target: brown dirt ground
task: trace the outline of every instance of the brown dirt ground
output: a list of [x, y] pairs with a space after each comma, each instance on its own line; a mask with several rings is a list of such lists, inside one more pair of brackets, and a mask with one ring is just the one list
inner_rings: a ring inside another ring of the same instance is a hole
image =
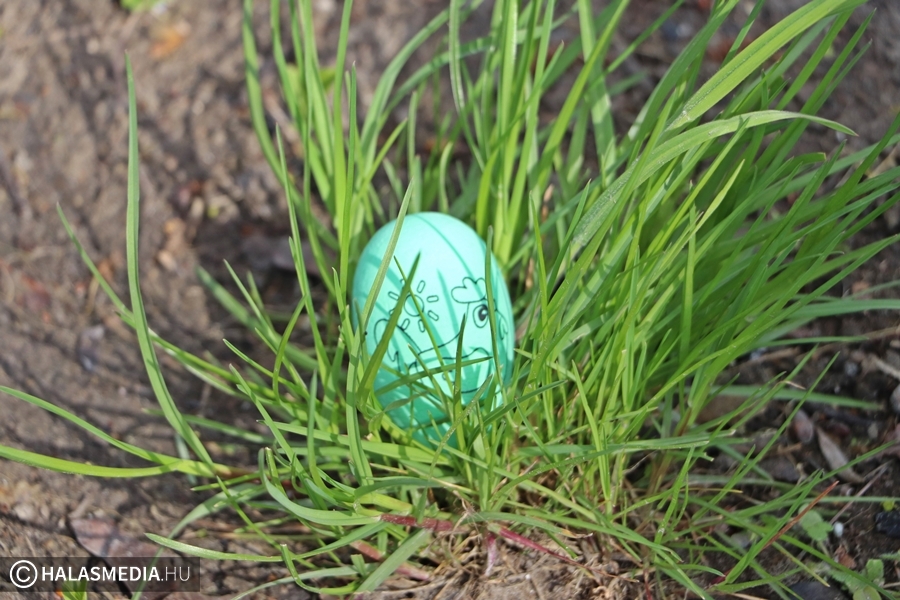
[[[223, 258], [264, 278], [272, 260], [266, 250], [283, 231], [285, 209], [279, 187], [262, 157], [250, 127], [244, 88], [239, 9], [227, 0], [170, 3], [166, 11], [129, 14], [106, 0], [17, 1], [0, 3], [0, 179], [7, 172], [12, 185], [0, 188], [0, 383], [28, 392], [76, 413], [125, 441], [174, 454], [173, 436], [163, 420], [144, 414], [155, 404], [142, 370], [134, 336], [117, 320], [112, 305], [98, 290], [66, 235], [54, 208], [59, 205], [117, 293], [127, 293], [124, 262], [127, 105], [123, 52], [128, 50], [134, 64], [140, 117], [142, 212], [141, 263], [144, 296], [152, 328], [192, 352], [212, 351], [223, 359], [222, 337], [252, 350], [250, 339], [205, 293], [193, 271], [200, 264], [224, 282]], [[170, 476], [141, 480], [100, 480], [56, 474], [0, 460], [0, 556], [87, 554], [70, 531], [69, 519], [82, 516], [114, 519], [125, 534], [165, 533], [199, 501], [182, 477]], [[438, 582], [413, 590], [386, 591], [378, 598], [514, 598], [629, 597], [617, 578], [597, 583], [568, 567], [503, 546], [504, 568], [486, 578], [480, 566], [446, 570]], [[860, 133], [847, 143], [852, 149], [876, 141], [900, 104], [900, 5], [891, 0], [869, 2], [878, 12], [867, 35], [873, 47], [823, 112]], [[850, 415], [825, 407], [811, 407], [812, 418], [852, 455], [882, 440], [898, 422], [886, 403], [897, 381], [872, 366], [872, 356], [900, 368], [900, 337], [893, 333], [850, 348], [828, 349], [813, 362], [820, 368], [838, 350], [844, 351], [823, 389], [883, 403], [883, 413]], [[112, 466], [142, 466], [59, 419], [7, 396], [0, 396], [0, 443], [68, 459]], [[379, 72], [407, 37], [445, 2], [424, 0], [413, 3], [357, 0], [351, 40], [365, 106]], [[253, 425], [251, 407], [219, 398], [166, 362], [172, 392], [184, 411]], [[630, 66], [657, 78], [703, 15], [695, 0], [642, 48]], [[864, 505], [847, 514], [847, 551], [858, 559], [898, 550], [899, 542], [873, 532], [877, 506]], [[266, 580], [272, 571], [206, 564], [203, 591], [210, 595], [231, 595]], [[844, 286], [853, 291], [900, 278], [900, 248], [888, 248]], [[864, 333], [898, 326], [897, 314], [869, 314], [816, 324], [819, 333]], [[764, 357], [738, 370], [747, 381], [762, 381], [792, 366], [797, 356]], [[637, 0], [616, 44], [632, 37], [666, 4], [660, 0]], [[335, 0], [314, 1], [327, 57], [338, 14]], [[890, 460], [869, 494], [900, 497], [900, 468]], [[900, 215], [890, 214], [863, 233], [860, 243], [898, 231]], [[271, 118], [279, 122], [272, 64], [263, 63], [263, 82]], [[822, 464], [816, 449], [795, 449], [787, 455], [807, 471]], [[215, 547], [232, 552], [262, 552], [251, 543], [221, 535]], [[772, 0], [763, 20], [772, 23], [803, 0]], [[621, 121], [628, 122], [636, 105], [627, 95], [615, 107]], [[833, 148], [835, 139], [816, 131], [808, 141], [811, 147]], [[760, 427], [776, 425], [784, 414], [780, 405], [763, 415]], [[273, 588], [269, 596], [309, 597], [298, 588]], [[266, 56], [268, 34], [258, 26], [262, 57]], [[258, 6], [256, 24], [267, 23], [266, 7]], [[252, 460], [236, 449], [232, 462]], [[202, 524], [215, 539], [217, 523]], [[212, 447], [223, 454], [233, 451], [223, 443]]]

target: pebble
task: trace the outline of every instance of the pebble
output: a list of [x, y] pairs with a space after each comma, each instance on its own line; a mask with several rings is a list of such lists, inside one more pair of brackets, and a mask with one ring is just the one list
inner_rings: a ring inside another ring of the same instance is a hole
[[37, 515], [37, 512], [31, 504], [25, 503], [17, 503], [12, 510], [13, 514], [19, 519], [24, 522], [34, 522]]
[[900, 385], [898, 385], [893, 391], [890, 397], [890, 403], [891, 407], [895, 414], [900, 415]]
[[871, 441], [876, 441], [879, 437], [879, 428], [877, 422], [873, 422], [868, 425], [867, 430], [867, 435]]
[[723, 473], [727, 472], [737, 465], [737, 461], [729, 455], [722, 453], [715, 457], [712, 465], [714, 470]]
[[746, 549], [750, 547], [754, 540], [750, 533], [745, 531], [741, 531], [732, 535], [731, 540], [734, 545], [741, 549]]
[[79, 335], [76, 346], [76, 353], [79, 361], [83, 369], [88, 372], [94, 371], [99, 361], [98, 353], [100, 343], [103, 339], [105, 335], [105, 327], [102, 325], [96, 325], [82, 330]]
[[790, 590], [801, 600], [842, 600], [847, 598], [840, 590], [835, 587], [830, 587], [818, 581], [808, 581], [806, 582], [800, 582], [790, 586]]
[[894, 539], [900, 539], [900, 512], [896, 511], [887, 511], [876, 515], [876, 531]]
[[783, 456], [776, 456], [764, 460], [760, 463], [760, 467], [770, 474], [775, 480], [782, 481], [789, 483], [796, 483], [800, 480], [800, 475], [795, 466], [789, 459]]

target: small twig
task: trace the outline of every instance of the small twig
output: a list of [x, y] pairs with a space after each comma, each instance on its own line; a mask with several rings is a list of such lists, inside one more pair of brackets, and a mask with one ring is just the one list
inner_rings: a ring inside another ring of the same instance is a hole
[[574, 560], [564, 555], [554, 551], [528, 538], [503, 527], [496, 528], [496, 533], [501, 537], [520, 546], [552, 556], [558, 560], [579, 568], [594, 572], [600, 573], [605, 575], [601, 569], [585, 565]]
[[[858, 336], [865, 339], [865, 341], [870, 342], [875, 341], [889, 337], [900, 335], [900, 325], [879, 330]], [[813, 359], [825, 352], [836, 349], [848, 343], [843, 342], [834, 342], [817, 347], [811, 351]], [[852, 343], [862, 343], [860, 342], [849, 342]]]
[[[428, 581], [432, 579], [430, 574], [407, 563], [402, 564], [395, 572], [410, 579], [420, 581]], [[378, 550], [364, 541], [355, 541], [349, 545], [365, 556], [375, 561], [380, 562], [384, 561], [384, 555]]]
[[452, 532], [456, 526], [451, 521], [426, 517], [418, 521], [413, 516], [384, 513], [380, 515], [380, 520], [394, 524], [409, 527], [415, 527], [427, 529], [437, 533]]
[[293, 146], [297, 147], [302, 146], [302, 141], [291, 117], [283, 109], [275, 92], [267, 90], [263, 92], [263, 105], [277, 125], [280, 127], [286, 141]]
[[[429, 597], [435, 600], [439, 600], [443, 591], [450, 583], [446, 581], [437, 581], [400, 589], [383, 589], [378, 592], [378, 597], [384, 600], [395, 598], [401, 599], [410, 598], [409, 593], [416, 593], [416, 597]], [[436, 596], [431, 596], [427, 593], [438, 588], [440, 588]]]
[[[821, 493], [810, 503], [792, 519], [774, 536], [763, 545], [758, 554], [763, 552], [779, 539], [797, 523], [818, 503], [836, 487], [839, 482], [835, 481], [825, 490]], [[713, 586], [725, 581], [734, 567], [732, 567], [722, 575], [718, 577], [713, 581]]]
[[534, 591], [538, 599], [539, 600], [545, 600], [545, 598], [539, 587], [535, 581], [533, 576], [529, 572], [527, 579], [531, 584]]
[[790, 358], [796, 356], [800, 351], [799, 347], [794, 346], [766, 353], [740, 364], [741, 367], [751, 366], [757, 364], [785, 358]]
[[30, 206], [20, 192], [17, 183], [14, 178], [7, 159], [1, 147], [0, 149], [0, 182], [6, 190], [12, 201], [18, 216], [24, 221], [30, 220], [32, 215]]
[[[793, 346], [769, 352], [740, 364], [741, 367], [784, 358], [790, 358], [796, 356], [801, 359], [810, 354], [813, 359], [825, 352], [837, 349], [849, 343], [858, 344], [863, 340], [851, 342], [834, 342], [818, 346], [813, 349], [801, 354], [799, 346]], [[870, 342], [894, 336], [900, 335], [900, 327], [891, 327], [860, 335], [857, 337], [864, 338], [865, 342]], [[900, 371], [894, 370], [894, 372], [900, 373]]]
[[[865, 494], [887, 469], [888, 463], [884, 463], [877, 468], [876, 468], [870, 479], [854, 496], [854, 498], [858, 498]], [[852, 505], [852, 502], [848, 502], [837, 512], [830, 522], [831, 526], [835, 524], [843, 513]]]
[[20, 191], [3, 149], [0, 147], [0, 182], [7, 192], [12, 201], [14, 210], [19, 218], [17, 231], [13, 239], [16, 247], [23, 250], [34, 250], [35, 243], [31, 234], [32, 228], [33, 213], [30, 204]]
[[883, 373], [899, 381], [900, 381], [900, 370], [887, 363], [876, 356], [871, 354], [867, 357], [871, 364]]
[[835, 481], [825, 490], [821, 493], [797, 515], [790, 521], [771, 539], [764, 545], [760, 552], [764, 551], [779, 539], [807, 514], [812, 508], [826, 496], [837, 486], [839, 482]]
[[648, 570], [645, 565], [643, 569], [644, 589], [646, 596], [647, 600], [653, 600], [650, 584], [649, 578], [649, 574]]

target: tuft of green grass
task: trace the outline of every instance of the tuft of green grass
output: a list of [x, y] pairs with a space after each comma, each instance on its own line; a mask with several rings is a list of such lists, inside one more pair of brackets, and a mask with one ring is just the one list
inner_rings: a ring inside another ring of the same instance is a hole
[[[141, 302], [137, 254], [139, 201], [134, 81], [128, 66], [130, 113], [128, 212], [129, 308], [104, 281], [77, 239], [72, 240], [127, 324], [134, 327], [160, 411], [195, 456], [189, 460], [152, 453], [111, 438], [75, 415], [19, 391], [0, 390], [42, 407], [153, 465], [143, 469], [109, 469], [0, 446], [0, 456], [74, 474], [135, 477], [173, 471], [208, 479], [210, 495], [166, 537], [150, 536], [160, 545], [205, 558], [284, 563], [288, 576], [260, 587], [292, 582], [310, 591], [344, 594], [374, 590], [399, 568], [422, 570], [441, 557], [431, 550], [435, 537], [478, 532], [556, 554], [538, 540], [551, 539], [563, 550], [559, 560], [580, 560], [572, 536], [592, 533], [600, 549], [612, 543], [628, 556], [636, 579], [649, 573], [660, 597], [679, 589], [706, 598], [764, 586], [787, 598], [786, 577], [823, 572], [885, 594], [883, 583], [849, 571], [794, 523], [817, 502], [825, 506], [844, 500], [820, 494], [832, 473], [813, 473], [794, 486], [776, 482], [758, 465], [776, 440], [741, 455], [738, 433], [756, 409], [775, 399], [852, 401], [785, 387], [805, 364], [762, 387], [736, 386], [723, 375], [730, 364], [757, 349], [785, 342], [786, 336], [816, 318], [868, 310], [899, 310], [900, 302], [829, 296], [837, 284], [898, 237], [854, 247], [850, 238], [896, 203], [900, 169], [871, 170], [883, 151], [899, 142], [900, 116], [877, 144], [851, 153], [841, 144], [829, 154], [797, 152], [797, 143], [809, 128], [854, 132], [816, 114], [859, 57], [867, 20], [839, 47], [838, 36], [863, 0], [813, 0], [745, 45], [763, 3], [757, 3], [716, 74], [703, 80], [705, 47], [740, 1], [722, 0], [655, 87], [634, 121], [618, 131], [611, 112], [614, 97], [640, 80], [619, 75], [621, 64], [681, 3], [676, 3], [620, 55], [612, 52], [611, 37], [629, 9], [627, 0], [613, 0], [598, 14], [583, 0], [564, 10], [553, 0], [496, 0], [487, 36], [464, 42], [465, 22], [482, 3], [453, 0], [387, 65], [365, 115], [359, 113], [355, 67], [345, 64], [352, 1], [344, 3], [336, 62], [332, 68], [319, 63], [310, 1], [286, 2], [290, 21], [282, 24], [281, 0], [270, 0], [272, 55], [288, 112], [301, 141], [302, 172], [290, 173], [280, 136], [265, 125], [251, 0], [244, 0], [244, 45], [251, 118], [265, 156], [284, 185], [301, 296], [287, 323], [275, 325], [252, 281], [232, 272], [239, 298], [201, 270], [198, 274], [213, 295], [271, 351], [271, 366], [256, 363], [229, 344], [242, 366], [229, 369], [181, 350], [152, 333]], [[424, 446], [391, 422], [372, 389], [380, 352], [368, 356], [353, 309], [364, 324], [372, 306], [350, 307], [352, 275], [363, 246], [381, 223], [421, 210], [441, 210], [471, 223], [488, 242], [509, 283], [516, 318], [517, 357], [500, 407], [455, 406], [445, 444]], [[215, 389], [253, 403], [270, 432], [264, 436], [181, 412], [169, 394], [156, 357], [162, 350]], [[231, 510], [272, 550], [266, 555], [237, 555], [201, 548], [176, 539], [193, 521]], [[196, 430], [211, 429], [259, 449], [256, 465], [216, 464]], [[262, 506], [311, 531], [299, 544], [286, 545], [244, 510]], [[451, 98], [453, 110], [431, 109], [437, 135], [430, 151], [420, 148], [415, 134], [429, 96]], [[399, 75], [415, 50], [433, 36], [444, 36], [440, 51], [401, 82]], [[308, 242], [328, 296], [327, 306], [315, 305], [300, 240]], [[722, 394], [747, 398], [741, 408], [710, 422], [698, 422], [698, 415]], [[734, 473], [700, 474], [712, 451], [740, 458]], [[781, 553], [796, 567], [786, 574], [766, 571], [764, 551]], [[545, 96], [571, 77], [567, 98], [547, 119]], [[291, 337], [302, 314], [309, 320], [313, 344], [298, 346]], [[741, 492], [758, 485], [780, 491], [776, 499], [751, 501]], [[554, 35], [571, 19], [580, 35], [556, 46]], [[390, 129], [389, 115], [407, 105], [409, 118]], [[382, 197], [380, 181], [389, 182], [391, 195]]]

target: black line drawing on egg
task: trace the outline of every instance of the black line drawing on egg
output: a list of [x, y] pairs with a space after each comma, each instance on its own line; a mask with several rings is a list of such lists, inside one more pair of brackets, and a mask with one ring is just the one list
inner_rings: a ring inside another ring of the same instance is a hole
[[[474, 344], [468, 334], [477, 335], [490, 323], [485, 278], [464, 277], [461, 284], [451, 289], [451, 297], [442, 302], [440, 296], [435, 294], [425, 294], [426, 281], [420, 280], [405, 302], [403, 308], [404, 315], [396, 326], [395, 336], [400, 335], [400, 343], [405, 342], [417, 358], [407, 363], [402, 359], [400, 347], [389, 348], [385, 358], [401, 373], [416, 374], [424, 371], [423, 366], [429, 370], [440, 368], [442, 360], [446, 364], [453, 364], [456, 359], [459, 331], [454, 336], [435, 347], [428, 334], [428, 330], [435, 334], [435, 328], [427, 326], [423, 317], [432, 322], [438, 322], [445, 318], [451, 323], [462, 323], [464, 316], [466, 321], [464, 336], [469, 343], [464, 343], [470, 350], [461, 356], [461, 360], [490, 359], [492, 355], [491, 348]], [[465, 394], [475, 393], [494, 365], [490, 360], [484, 362], [470, 365], [463, 369], [489, 369], [482, 377], [465, 377], [476, 387], [461, 390]], [[497, 347], [503, 348], [508, 331], [506, 320], [495, 306], [495, 321], [500, 342]], [[386, 317], [375, 322], [374, 331], [376, 343], [381, 341], [388, 322]], [[399, 300], [399, 294], [390, 290], [387, 295], [395, 302]], [[446, 314], [451, 310], [456, 314]]]

